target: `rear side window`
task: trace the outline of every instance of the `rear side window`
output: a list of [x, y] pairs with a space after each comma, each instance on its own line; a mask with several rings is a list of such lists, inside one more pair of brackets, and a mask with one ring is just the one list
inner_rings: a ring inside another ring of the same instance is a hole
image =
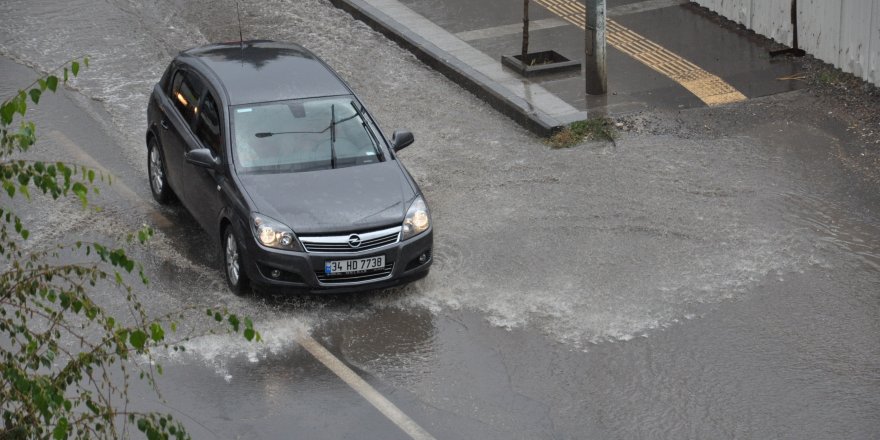
[[204, 145], [209, 148], [216, 154], [220, 154], [220, 141], [221, 137], [220, 120], [219, 114], [216, 103], [211, 93], [206, 91], [205, 95], [201, 108], [194, 109], [197, 117], [195, 134]]
[[170, 97], [177, 109], [186, 121], [192, 121], [192, 116], [196, 113], [202, 88], [201, 83], [198, 79], [182, 70], [178, 70], [175, 74], [172, 84]]

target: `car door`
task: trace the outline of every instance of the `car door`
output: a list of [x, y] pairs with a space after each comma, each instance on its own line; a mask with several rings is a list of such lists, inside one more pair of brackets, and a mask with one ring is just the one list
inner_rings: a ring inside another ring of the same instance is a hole
[[160, 139], [165, 157], [167, 178], [171, 187], [185, 205], [189, 205], [185, 199], [187, 165], [183, 154], [188, 150], [187, 144], [193, 139], [191, 127], [204, 86], [200, 79], [190, 74], [184, 69], [179, 69], [173, 74], [170, 86], [167, 91], [167, 99], [163, 99], [160, 107], [162, 112], [160, 123]]
[[[217, 221], [220, 212], [223, 207], [223, 195], [221, 191], [225, 183], [226, 178], [225, 173], [220, 167], [213, 169], [187, 164], [187, 184], [184, 190], [186, 199], [190, 202], [189, 207], [191, 212], [204, 229], [213, 234], [217, 232]], [[222, 112], [218, 102], [210, 88], [206, 88], [199, 103], [193, 124], [194, 142], [189, 149], [207, 148], [219, 162], [224, 162], [224, 126]]]

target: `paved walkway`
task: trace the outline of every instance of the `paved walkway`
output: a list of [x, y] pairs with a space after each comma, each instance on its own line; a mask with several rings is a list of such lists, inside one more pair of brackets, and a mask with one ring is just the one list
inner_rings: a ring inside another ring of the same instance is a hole
[[[799, 71], [798, 61], [789, 58], [771, 60], [768, 54], [770, 43], [764, 39], [721, 22], [719, 18], [685, 0], [608, 0], [608, 95], [586, 96], [583, 73], [577, 71], [525, 77], [501, 64], [501, 56], [519, 54], [522, 42], [522, 4], [519, 0], [331, 0], [406, 46], [423, 60], [493, 104], [497, 108], [540, 134], [545, 134], [562, 125], [588, 117], [593, 113], [623, 114], [656, 107], [675, 109], [707, 105], [718, 106], [798, 88], [799, 81], [779, 80]], [[553, 50], [571, 59], [583, 60], [585, 9], [582, 0], [530, 0], [530, 52]]]

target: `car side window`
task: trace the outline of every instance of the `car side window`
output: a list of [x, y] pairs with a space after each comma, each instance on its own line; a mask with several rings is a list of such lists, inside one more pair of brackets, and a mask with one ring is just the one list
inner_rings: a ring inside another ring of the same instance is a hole
[[215, 100], [210, 92], [206, 91], [201, 107], [196, 110], [197, 118], [195, 133], [203, 145], [211, 149], [216, 156], [220, 154], [221, 135], [220, 120], [218, 109]]
[[200, 81], [182, 70], [178, 70], [175, 74], [172, 84], [170, 97], [182, 117], [188, 122], [192, 121], [192, 116], [196, 113], [201, 91], [201, 85]]

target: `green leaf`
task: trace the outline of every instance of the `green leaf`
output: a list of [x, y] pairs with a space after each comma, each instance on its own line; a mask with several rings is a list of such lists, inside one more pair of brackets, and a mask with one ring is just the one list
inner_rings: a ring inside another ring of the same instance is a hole
[[156, 342], [161, 342], [164, 338], [164, 330], [160, 324], [153, 322], [150, 327], [151, 333], [151, 338]]
[[17, 108], [16, 104], [11, 101], [6, 101], [0, 108], [0, 118], [2, 118], [2, 125], [9, 125], [12, 121], [15, 112]]
[[139, 330], [134, 330], [130, 335], [130, 342], [132, 346], [139, 350], [143, 350], [147, 339], [147, 335], [143, 331]]
[[73, 74], [74, 78], [75, 77], [78, 75], [79, 69], [80, 66], [78, 62], [74, 61], [71, 65], [71, 70]]
[[27, 99], [26, 101], [27, 96], [24, 91], [20, 91], [19, 95], [14, 99], [17, 103], [17, 107], [16, 111], [23, 116], [26, 114], [27, 110]]
[[88, 202], [87, 197], [87, 188], [83, 184], [79, 182], [75, 182], [72, 187], [72, 190], [81, 201], [83, 206], [87, 206]]
[[101, 413], [96, 404], [91, 400], [87, 400], [85, 403], [89, 410], [93, 412], [93, 413], [97, 415]]
[[55, 92], [56, 91], [58, 83], [58, 77], [54, 75], [51, 75], [47, 77], [46, 82], [47, 88], [53, 92]]
[[53, 438], [56, 440], [62, 440], [67, 438], [68, 430], [68, 423], [67, 419], [63, 417], [59, 419], [55, 428], [53, 431]]
[[47, 87], [47, 84], [45, 79], [41, 78], [39, 79], [38, 80], [38, 84], [41, 90], [41, 91], [45, 91]]
[[89, 67], [90, 60], [88, 56], [85, 56], [83, 60], [85, 67]]
[[41, 94], [42, 93], [40, 89], [34, 88], [29, 91], [30, 96], [34, 104], [38, 104]]
[[87, 173], [88, 179], [90, 183], [93, 183], [95, 178], [95, 171], [91, 169], [89, 169]]
[[252, 341], [255, 335], [255, 331], [250, 328], [248, 328], [244, 330], [244, 336], [247, 341]]
[[68, 81], [69, 77], [68, 73], [68, 69], [66, 66], [63, 70], [63, 82], [66, 84]]

